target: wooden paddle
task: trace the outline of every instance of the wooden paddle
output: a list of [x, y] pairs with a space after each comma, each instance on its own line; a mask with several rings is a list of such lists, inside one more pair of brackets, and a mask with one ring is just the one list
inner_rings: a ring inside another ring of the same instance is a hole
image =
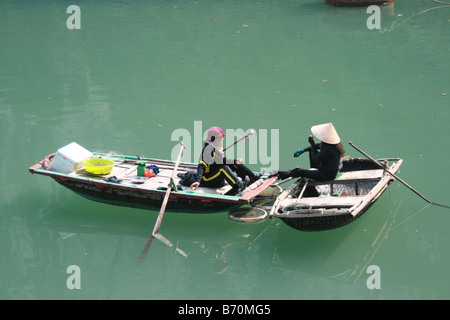
[[174, 180], [181, 157], [183, 151], [186, 147], [184, 143], [180, 141], [181, 146], [180, 151], [173, 170], [169, 185], [167, 190], [161, 207], [151, 236], [140, 255], [137, 264], [140, 264], [144, 260], [147, 253], [148, 252], [153, 241], [156, 238], [160, 228], [165, 210], [166, 208], [171, 191], [175, 187]]
[[244, 136], [238, 139], [231, 144], [225, 147], [223, 150], [224, 151], [233, 146], [242, 140], [247, 138], [251, 135], [252, 135], [256, 132], [252, 129], [250, 129], [249, 133], [248, 133]]
[[350, 141], [349, 140], [349, 144], [358, 151], [369, 159], [374, 163], [378, 165], [379, 167], [383, 169], [396, 179], [407, 187], [423, 199], [430, 204], [448, 208], [450, 209], [450, 206], [445, 205], [436, 203], [431, 201], [421, 194], [400, 178], [396, 175], [388, 170], [380, 163], [376, 160], [363, 151], [357, 147]]

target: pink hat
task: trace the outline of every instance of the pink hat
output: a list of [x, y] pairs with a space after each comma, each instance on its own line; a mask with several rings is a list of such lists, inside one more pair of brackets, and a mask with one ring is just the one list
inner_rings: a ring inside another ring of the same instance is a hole
[[207, 136], [207, 141], [215, 141], [216, 139], [217, 138], [226, 136], [225, 135], [225, 134], [221, 128], [215, 126], [208, 129]]

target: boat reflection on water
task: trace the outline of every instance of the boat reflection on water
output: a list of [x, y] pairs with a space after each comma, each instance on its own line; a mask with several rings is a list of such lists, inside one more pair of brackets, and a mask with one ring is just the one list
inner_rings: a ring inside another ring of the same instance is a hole
[[[377, 252], [393, 227], [401, 204], [401, 200], [391, 200], [387, 194], [371, 207], [371, 213], [364, 216], [358, 221], [341, 228], [322, 232], [278, 233], [272, 267], [278, 270], [315, 276], [351, 283], [356, 282], [372, 263]], [[295, 250], [292, 248], [295, 241]]]
[[[357, 281], [366, 271], [394, 224], [401, 202], [397, 196], [390, 197], [388, 192], [372, 206], [371, 212], [352, 224], [333, 230], [317, 232], [299, 232], [287, 226], [278, 219], [268, 219], [255, 223], [244, 223], [227, 220], [227, 212], [210, 215], [172, 214], [168, 213], [164, 220], [160, 245], [166, 248], [157, 250], [160, 254], [163, 249], [165, 259], [170, 259], [170, 250], [173, 254], [173, 259], [181, 259], [196, 265], [203, 263], [213, 274], [222, 274], [230, 270], [242, 270], [252, 266], [265, 274], [288, 274], [320, 277], [351, 283]], [[78, 234], [129, 237], [134, 250], [127, 245], [126, 255], [130, 255], [132, 260], [138, 258], [141, 247], [149, 237], [157, 214], [149, 211], [92, 204], [95, 210], [76, 211], [67, 209], [54, 210], [44, 215], [41, 223], [44, 228], [57, 231], [63, 240]], [[146, 263], [154, 262], [151, 251]], [[93, 241], [99, 242], [96, 236]]]
[[[267, 232], [277, 219], [273, 219], [252, 223], [233, 222], [227, 218], [228, 212], [221, 212], [207, 215], [199, 214], [183, 214], [170, 212], [165, 214], [163, 226], [157, 239], [176, 253], [189, 259], [190, 250], [207, 252], [209, 248], [218, 248], [218, 251], [234, 246], [245, 247], [248, 251], [256, 243], [262, 239], [262, 235]], [[50, 211], [42, 217], [41, 224], [44, 228], [57, 231], [62, 239], [67, 239], [78, 234], [86, 235], [125, 236], [142, 239], [143, 246], [150, 235], [158, 212], [93, 204], [94, 210], [80, 210], [68, 208], [77, 208], [76, 204]], [[136, 247], [136, 254], [142, 248]]]

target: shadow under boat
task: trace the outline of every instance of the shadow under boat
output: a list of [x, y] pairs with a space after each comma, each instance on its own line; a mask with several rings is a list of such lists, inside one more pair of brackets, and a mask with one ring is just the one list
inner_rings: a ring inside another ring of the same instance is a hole
[[291, 273], [297, 273], [305, 275], [331, 279], [347, 283], [355, 283], [366, 271], [368, 266], [374, 263], [374, 258], [393, 227], [402, 202], [397, 196], [395, 201], [390, 199], [386, 195], [372, 207], [372, 215], [366, 215], [354, 223], [341, 228], [318, 233], [290, 232], [279, 231], [275, 244], [271, 268], [273, 272], [281, 271]]
[[[52, 210], [42, 217], [41, 226], [47, 229], [57, 231], [64, 237], [77, 234], [91, 234], [111, 236], [128, 236], [148, 238], [151, 234], [155, 221], [157, 212], [146, 210], [138, 210], [131, 208], [114, 207], [94, 204], [95, 209], [78, 210], [76, 205]], [[200, 241], [214, 243], [232, 242], [245, 244], [250, 243], [270, 226], [275, 220], [265, 220], [258, 223], [246, 224], [230, 221], [227, 217], [227, 211], [210, 215], [199, 214], [195, 215], [181, 215], [170, 212], [166, 213], [161, 233], [172, 242], [196, 242]]]
[[[391, 197], [389, 191], [373, 206], [371, 215], [366, 215], [354, 223], [341, 228], [317, 233], [305, 232], [298, 232], [287, 226], [277, 219], [267, 219], [257, 223], [243, 223], [231, 221], [226, 217], [226, 212], [210, 215], [198, 215], [198, 219], [193, 219], [193, 215], [167, 215], [162, 233], [164, 238], [187, 254], [198, 247], [200, 243], [236, 245], [239, 251], [248, 251], [254, 245], [262, 245], [267, 249], [253, 252], [259, 252], [262, 267], [271, 273], [283, 272], [336, 280], [347, 283], [355, 283], [366, 271], [368, 266], [374, 263], [374, 258], [394, 225], [402, 202], [398, 196]], [[53, 210], [42, 217], [42, 227], [59, 232], [62, 238], [77, 234], [85, 234], [131, 236], [147, 239], [151, 232], [155, 217], [153, 214], [143, 214], [133, 209], [120, 210], [119, 208], [104, 207], [97, 210], [85, 210], [86, 213], [75, 210]], [[228, 264], [237, 266], [242, 262], [228, 256]]]

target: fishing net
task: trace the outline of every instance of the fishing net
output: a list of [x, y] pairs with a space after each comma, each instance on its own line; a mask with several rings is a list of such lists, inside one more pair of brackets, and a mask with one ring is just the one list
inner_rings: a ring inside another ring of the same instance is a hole
[[238, 207], [240, 208], [233, 209], [229, 211], [228, 215], [229, 219], [234, 220], [232, 221], [247, 222], [255, 222], [260, 221], [266, 218], [267, 217], [267, 213], [264, 209], [260, 208], [252, 207]]
[[253, 207], [257, 207], [265, 210], [270, 209], [277, 197], [281, 194], [282, 190], [281, 186], [275, 185], [277, 186], [270, 186], [264, 190], [257, 196], [252, 200], [251, 204]]
[[282, 192], [282, 188], [280, 186], [276, 185], [274, 186], [270, 186], [263, 190], [258, 196], [259, 197], [276, 197]]
[[[356, 196], [355, 184], [353, 183], [351, 184], [333, 184], [333, 193], [331, 193], [330, 185], [322, 185], [316, 186], [317, 191], [324, 196]], [[358, 195], [364, 195], [371, 191], [373, 187], [378, 183], [376, 182], [368, 182], [364, 183], [358, 183]]]
[[311, 205], [304, 203], [295, 203], [290, 205], [289, 205], [282, 208], [282, 211], [285, 212], [293, 211], [298, 210], [307, 209], [311, 209]]
[[108, 150], [103, 150], [99, 151], [93, 152], [92, 158], [99, 158], [108, 159], [113, 161], [117, 163], [121, 163], [125, 161], [125, 156], [121, 153], [116, 151]]

